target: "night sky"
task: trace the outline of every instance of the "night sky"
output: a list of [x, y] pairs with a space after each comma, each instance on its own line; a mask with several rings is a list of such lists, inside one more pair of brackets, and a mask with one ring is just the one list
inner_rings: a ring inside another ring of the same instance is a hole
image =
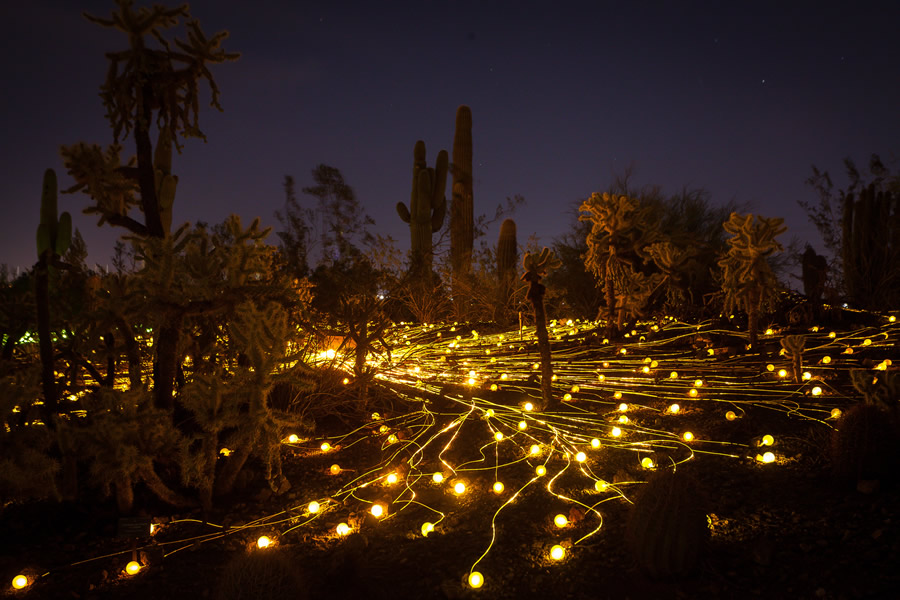
[[[273, 212], [284, 205], [283, 175], [293, 174], [299, 187], [311, 184], [310, 169], [322, 162], [339, 168], [376, 224], [375, 231], [395, 238], [406, 251], [410, 232], [394, 211], [395, 202], [409, 200], [413, 144], [425, 139], [430, 164], [441, 147], [451, 151], [456, 106], [468, 103], [473, 113], [475, 213], [490, 213], [507, 197], [522, 194], [528, 203], [515, 214], [521, 244], [534, 232], [547, 244], [571, 226], [570, 203], [607, 188], [616, 174], [633, 164], [636, 185], [656, 184], [671, 194], [686, 186], [707, 188], [714, 203], [747, 202], [757, 214], [786, 217], [789, 238], [820, 242], [796, 200], [816, 200], [806, 183], [813, 164], [841, 175], [844, 156], [864, 165], [872, 152], [889, 162], [897, 156], [900, 133], [900, 2], [750, 2], [694, 3], [602, 2], [465, 2], [205, 1], [190, 2], [207, 35], [228, 28], [225, 50], [242, 52], [240, 61], [212, 67], [226, 112], [206, 109], [200, 119], [209, 143], [191, 140], [173, 166], [180, 179], [173, 220], [219, 222], [232, 212], [277, 227]], [[42, 173], [46, 167], [56, 168], [62, 188], [70, 184], [57, 147], [81, 141], [109, 144], [112, 139], [97, 92], [108, 68], [104, 52], [125, 48], [125, 36], [86, 22], [80, 11], [109, 17], [111, 0], [27, 0], [0, 4], [3, 93], [0, 97], [4, 171], [0, 186], [4, 214], [0, 228], [0, 263], [27, 268], [36, 261], [35, 241]], [[80, 213], [89, 199], [81, 194], [60, 197], [60, 211], [69, 209], [88, 244], [91, 263], [107, 264], [118, 231]]]

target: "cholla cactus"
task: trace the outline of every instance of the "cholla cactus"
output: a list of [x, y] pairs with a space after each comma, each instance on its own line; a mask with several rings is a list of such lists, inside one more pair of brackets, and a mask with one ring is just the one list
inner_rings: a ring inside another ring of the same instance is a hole
[[792, 365], [792, 370], [794, 381], [799, 384], [802, 380], [802, 354], [805, 347], [806, 339], [806, 335], [788, 335], [781, 339], [781, 345], [784, 350], [786, 355], [791, 359]]
[[767, 218], [750, 214], [744, 216], [737, 213], [731, 213], [729, 220], [723, 224], [725, 230], [733, 236], [727, 240], [730, 247], [727, 253], [717, 262], [723, 270], [722, 288], [725, 293], [726, 312], [737, 308], [743, 309], [748, 314], [748, 327], [751, 345], [755, 346], [758, 339], [758, 322], [760, 313], [765, 302], [776, 292], [778, 282], [767, 260], [775, 252], [783, 250], [782, 245], [774, 238], [787, 230], [782, 218]]
[[525, 272], [522, 279], [530, 284], [527, 296], [533, 307], [539, 351], [541, 360], [541, 385], [544, 410], [554, 408], [558, 403], [552, 395], [552, 376], [553, 378], [549, 337], [546, 326], [546, 314], [544, 308], [543, 299], [546, 287], [540, 283], [541, 278], [549, 269], [556, 268], [561, 264], [549, 248], [544, 247], [538, 256], [526, 253], [523, 259], [523, 264]]

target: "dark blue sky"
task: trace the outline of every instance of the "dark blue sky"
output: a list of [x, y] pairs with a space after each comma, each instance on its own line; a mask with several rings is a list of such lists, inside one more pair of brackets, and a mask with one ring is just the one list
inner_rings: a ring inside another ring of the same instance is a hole
[[[277, 227], [273, 213], [283, 205], [283, 175], [294, 174], [299, 187], [310, 183], [310, 170], [319, 162], [339, 167], [376, 223], [375, 232], [392, 235], [405, 251], [409, 234], [393, 206], [409, 199], [413, 142], [425, 139], [431, 163], [439, 148], [451, 149], [456, 106], [465, 103], [473, 109], [475, 213], [490, 213], [506, 197], [521, 193], [528, 203], [516, 212], [520, 244], [533, 232], [546, 244], [570, 227], [570, 202], [607, 188], [615, 175], [633, 163], [636, 184], [657, 184], [670, 193], [687, 186], [707, 188], [715, 202], [748, 202], [758, 214], [786, 217], [790, 236], [818, 243], [818, 236], [795, 201], [816, 199], [805, 181], [813, 164], [839, 174], [846, 155], [864, 165], [872, 152], [889, 161], [897, 155], [900, 136], [899, 2], [521, 2], [398, 2], [282, 1], [236, 2], [204, 0], [190, 3], [207, 34], [226, 28], [232, 33], [224, 48], [243, 53], [239, 62], [213, 67], [226, 112], [205, 109], [200, 118], [209, 143], [190, 141], [173, 167], [180, 180], [175, 207], [175, 223], [201, 219], [214, 224], [233, 212]], [[41, 178], [45, 167], [56, 167], [62, 188], [70, 183], [59, 158], [58, 145], [84, 141], [106, 144], [112, 141], [97, 93], [108, 67], [103, 52], [124, 48], [124, 36], [87, 23], [80, 10], [108, 17], [113, 2], [93, 0], [30, 0], [2, 3], [2, 128], [4, 176], [0, 180], [4, 216], [0, 231], [0, 262], [25, 267], [36, 261], [34, 234], [38, 219]], [[90, 262], [106, 263], [119, 231], [80, 214], [87, 197], [62, 196], [59, 210], [69, 210], [89, 244]]]

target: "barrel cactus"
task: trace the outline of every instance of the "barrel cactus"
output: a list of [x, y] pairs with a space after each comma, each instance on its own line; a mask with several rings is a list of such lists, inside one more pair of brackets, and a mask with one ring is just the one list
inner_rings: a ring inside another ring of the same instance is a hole
[[682, 470], [667, 470], [656, 472], [647, 483], [632, 508], [626, 531], [626, 542], [633, 557], [640, 569], [653, 578], [675, 578], [691, 574], [698, 566], [707, 546], [709, 535], [708, 523], [702, 495], [695, 480]]

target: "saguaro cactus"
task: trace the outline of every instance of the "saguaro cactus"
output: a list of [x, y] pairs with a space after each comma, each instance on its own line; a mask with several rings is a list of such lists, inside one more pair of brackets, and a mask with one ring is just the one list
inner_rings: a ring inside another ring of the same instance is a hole
[[453, 149], [452, 173], [453, 177], [450, 224], [451, 236], [451, 265], [455, 278], [464, 277], [470, 270], [474, 239], [473, 179], [472, 158], [472, 117], [470, 108], [464, 104], [457, 108]]
[[539, 351], [541, 360], [541, 387], [544, 410], [555, 408], [558, 404], [552, 393], [552, 376], [553, 378], [549, 337], [546, 325], [546, 317], [543, 301], [545, 286], [539, 282], [549, 269], [560, 267], [560, 262], [549, 248], [544, 247], [538, 256], [526, 252], [523, 261], [525, 272], [522, 279], [530, 284], [527, 296], [533, 307]]
[[403, 202], [398, 202], [396, 209], [402, 220], [410, 225], [411, 241], [411, 258], [410, 272], [419, 279], [427, 281], [431, 272], [433, 253], [432, 234], [440, 229], [443, 224], [446, 212], [446, 199], [445, 192], [448, 167], [448, 153], [444, 150], [439, 151], [434, 168], [427, 167], [425, 142], [420, 140], [415, 143], [414, 152], [413, 179], [410, 205], [408, 209]]
[[858, 194], [849, 193], [843, 200], [842, 229], [842, 262], [845, 288], [850, 299], [860, 307], [879, 309], [891, 308], [897, 299], [898, 279], [896, 261], [900, 254], [900, 193], [877, 190], [874, 184], [862, 189]]
[[40, 222], [37, 228], [37, 245], [38, 259], [35, 276], [35, 289], [40, 357], [42, 368], [42, 385], [44, 397], [44, 406], [43, 417], [46, 425], [53, 427], [52, 415], [58, 410], [58, 397], [54, 371], [53, 346], [51, 335], [49, 277], [51, 265], [67, 250], [71, 242], [72, 230], [71, 215], [66, 211], [57, 217], [57, 180], [55, 172], [50, 168], [44, 172], [40, 211]]
[[511, 219], [506, 219], [501, 225], [497, 247], [497, 271], [499, 279], [502, 283], [506, 283], [514, 279], [517, 260], [517, 232], [515, 222]]

